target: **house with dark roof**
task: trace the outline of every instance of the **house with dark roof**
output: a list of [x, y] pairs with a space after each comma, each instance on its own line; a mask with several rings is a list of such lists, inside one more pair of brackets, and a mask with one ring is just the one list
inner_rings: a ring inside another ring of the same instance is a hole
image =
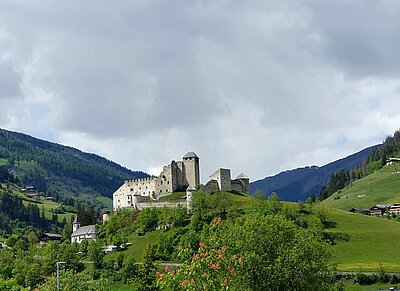
[[371, 212], [370, 216], [379, 216], [383, 215], [386, 211], [386, 209], [390, 207], [390, 205], [376, 205], [374, 206], [369, 209]]
[[41, 245], [47, 244], [47, 243], [51, 241], [61, 243], [63, 240], [63, 238], [61, 234], [49, 233], [44, 233], [38, 238]]
[[71, 235], [71, 243], [80, 243], [85, 240], [95, 240], [97, 237], [96, 226], [94, 225], [89, 225], [81, 227], [79, 222], [78, 221], [77, 216], [75, 216], [75, 219], [73, 223], [73, 232]]

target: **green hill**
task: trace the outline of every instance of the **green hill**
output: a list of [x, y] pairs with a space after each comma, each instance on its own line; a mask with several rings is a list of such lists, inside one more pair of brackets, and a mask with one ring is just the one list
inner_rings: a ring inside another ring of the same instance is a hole
[[47, 231], [61, 227], [62, 228], [68, 220], [69, 222], [76, 211], [73, 207], [66, 207], [41, 195], [35, 196], [34, 198], [26, 196], [21, 190], [19, 186], [7, 183], [7, 184], [0, 183], [0, 236], [8, 236], [13, 233], [17, 233], [23, 235], [35, 229], [39, 234], [42, 231]]
[[[379, 271], [381, 267], [387, 272], [400, 272], [400, 256], [396, 247], [400, 232], [400, 222], [397, 221], [351, 213], [343, 210], [327, 207], [317, 206], [313, 206], [314, 212], [317, 216], [321, 213], [326, 217], [330, 227], [325, 230], [329, 237], [333, 238], [333, 256], [331, 260], [331, 267], [341, 271]], [[196, 237], [195, 233], [189, 231], [190, 227], [175, 227], [169, 230], [152, 230], [142, 235], [137, 232], [146, 217], [141, 217], [139, 222], [127, 218], [138, 215], [130, 211], [113, 213], [111, 224], [118, 225], [124, 220], [129, 221], [121, 229], [109, 233], [111, 225], [105, 226], [107, 234], [104, 240], [113, 243], [117, 237], [132, 244], [128, 249], [122, 252], [124, 259], [133, 258], [139, 262], [142, 258], [142, 253], [147, 244], [154, 244], [167, 243], [170, 252], [176, 250], [178, 245], [190, 236]], [[235, 208], [240, 209], [253, 211], [260, 206], [261, 201], [245, 195], [244, 196], [223, 192], [227, 199], [226, 203], [230, 209]], [[284, 207], [298, 213], [306, 213], [309, 206], [283, 202]], [[146, 216], [148, 221], [150, 214], [159, 213], [157, 218], [162, 219], [168, 212], [163, 213], [163, 211], [172, 211], [169, 215], [177, 211], [173, 216], [177, 215], [179, 210], [158, 209], [154, 211], [147, 209]], [[114, 253], [106, 256], [106, 261], [116, 260], [120, 253]], [[299, 219], [307, 219], [307, 214], [300, 214]]]
[[323, 205], [348, 210], [352, 208], [369, 208], [377, 204], [388, 204], [398, 202], [400, 202], [400, 165], [392, 165], [390, 166], [386, 166], [375, 172], [367, 176], [353, 182], [342, 190], [340, 190], [320, 203]]
[[352, 213], [338, 209], [326, 208], [326, 213], [329, 219], [335, 222], [336, 226], [327, 230], [327, 232], [334, 233], [348, 234], [348, 241], [338, 241], [334, 246], [334, 258], [331, 260], [333, 265], [337, 264], [337, 269], [341, 271], [379, 271], [381, 266], [387, 272], [400, 272], [400, 254], [397, 249], [398, 241], [400, 234], [400, 221], [391, 220]]
[[84, 200], [89, 201], [93, 204], [97, 203], [95, 197], [100, 196], [111, 197], [113, 192], [122, 184], [125, 179], [143, 178], [149, 176], [145, 173], [132, 171], [104, 158], [97, 155], [83, 152], [74, 148], [53, 143], [42, 140], [23, 134], [0, 129], [0, 165], [7, 165], [8, 170], [12, 172], [19, 179], [21, 186], [30, 185], [34, 185], [41, 192], [46, 193], [47, 196], [51, 196], [67, 205], [73, 205], [75, 200]]

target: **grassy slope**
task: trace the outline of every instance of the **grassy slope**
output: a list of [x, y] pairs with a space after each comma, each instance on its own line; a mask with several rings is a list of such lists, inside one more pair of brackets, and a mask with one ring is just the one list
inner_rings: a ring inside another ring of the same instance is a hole
[[[139, 262], [142, 258], [142, 253], [147, 244], [153, 244], [158, 242], [163, 231], [161, 230], [148, 233], [143, 236], [138, 236], [137, 234], [133, 233], [127, 237], [127, 242], [133, 243], [126, 251], [122, 251], [125, 257], [124, 259], [125, 261], [128, 257], [132, 257]], [[248, 208], [252, 207], [253, 203], [257, 203], [255, 198], [249, 195], [232, 193], [228, 192], [220, 192], [212, 194], [214, 195], [222, 194], [227, 196], [230, 201], [232, 201], [232, 207], [243, 208]], [[118, 253], [114, 253], [106, 256], [106, 260], [116, 259]], [[177, 195], [180, 196], [181, 194]]]
[[[161, 233], [164, 232], [161, 230], [159, 231], [154, 231], [147, 233], [143, 236], [139, 236], [136, 234], [132, 234], [126, 238], [128, 242], [133, 243], [126, 250], [121, 252], [124, 256], [124, 261], [126, 261], [130, 258], [134, 258], [137, 262], [142, 260], [143, 251], [148, 244], [151, 245], [159, 242]], [[115, 253], [109, 254], [105, 256], [105, 260], [108, 261], [114, 259], [114, 261], [120, 252]]]
[[385, 271], [400, 272], [400, 254], [397, 248], [398, 242], [400, 235], [400, 223], [395, 221], [358, 214], [349, 213], [345, 211], [337, 209], [327, 209], [327, 213], [329, 218], [337, 223], [336, 227], [328, 230], [330, 232], [343, 232], [350, 235], [350, 240], [347, 242], [338, 242], [334, 247], [334, 256], [333, 263], [337, 263], [338, 269], [342, 271], [379, 271], [380, 263]]
[[[332, 265], [337, 264], [338, 270], [347, 271], [379, 271], [381, 265], [386, 271], [400, 272], [400, 254], [397, 250], [396, 246], [400, 235], [400, 222], [383, 218], [379, 218], [350, 213], [342, 210], [328, 207], [323, 207], [329, 219], [336, 223], [336, 227], [326, 230], [329, 232], [334, 232], [347, 233], [350, 237], [349, 241], [339, 241], [333, 248], [334, 252], [334, 256], [332, 260]], [[142, 258], [142, 252], [146, 245], [158, 242], [163, 231], [154, 231], [140, 237], [133, 233], [128, 236], [128, 241], [133, 244], [127, 250], [123, 252], [125, 258], [132, 257], [139, 262]], [[230, 193], [225, 193], [233, 203], [232, 207], [251, 208], [253, 203], [257, 203], [257, 200], [247, 195], [238, 195]], [[106, 260], [115, 259], [118, 253], [114, 253], [106, 256]]]
[[103, 209], [106, 210], [112, 211], [113, 205], [113, 200], [110, 198], [102, 196], [98, 196], [97, 198], [96, 196], [96, 200], [100, 202], [103, 206]]
[[[322, 204], [333, 207], [348, 210], [353, 207], [358, 208], [369, 208], [377, 204], [382, 204], [400, 202], [400, 165], [392, 165], [390, 166], [386, 166], [370, 175], [354, 182], [349, 186], [333, 195], [322, 202]], [[334, 199], [335, 196], [339, 196], [340, 199]]]
[[[23, 203], [26, 207], [29, 203], [36, 203], [39, 208], [40, 212], [41, 211], [43, 206], [45, 212], [45, 216], [48, 220], [52, 218], [52, 214], [51, 209], [57, 209], [61, 207], [61, 205], [56, 202], [49, 200], [44, 199], [44, 197], [41, 197], [37, 199], [39, 200], [27, 198], [21, 191], [21, 189], [13, 186], [12, 191], [13, 195], [17, 196], [23, 199]], [[61, 223], [65, 216], [68, 222], [70, 218], [70, 217], [75, 214], [71, 213], [66, 213], [58, 214], [58, 221]], [[7, 188], [6, 187], [3, 183], [3, 189]]]

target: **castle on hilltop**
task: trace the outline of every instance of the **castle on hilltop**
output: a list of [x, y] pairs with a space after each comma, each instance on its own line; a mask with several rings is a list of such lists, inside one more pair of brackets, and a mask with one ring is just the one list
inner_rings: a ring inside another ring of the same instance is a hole
[[[152, 177], [133, 180], [126, 180], [122, 186], [113, 193], [113, 211], [123, 208], [133, 208], [137, 210], [147, 207], [178, 207], [179, 205], [189, 207], [192, 194], [196, 189], [194, 187], [200, 186], [200, 172], [199, 157], [193, 152], [188, 152], [181, 161], [173, 161], [168, 165], [164, 166], [162, 171], [158, 177]], [[200, 189], [206, 192], [211, 193], [219, 191], [235, 191], [249, 194], [249, 178], [243, 174], [231, 181], [231, 176], [230, 169], [226, 169], [220, 168], [211, 175], [210, 180]], [[157, 201], [160, 197], [165, 196], [174, 192], [186, 192], [186, 200], [175, 202], [161, 201]]]
[[168, 165], [164, 166], [162, 171], [158, 177], [152, 177], [133, 180], [126, 180], [122, 186], [113, 194], [113, 208], [114, 210], [127, 207], [134, 207], [138, 203], [147, 201], [151, 199], [156, 200], [160, 197], [178, 191], [186, 191], [189, 185], [195, 187], [200, 184], [200, 176], [199, 157], [193, 152], [189, 152], [184, 156], [182, 161], [173, 161]]

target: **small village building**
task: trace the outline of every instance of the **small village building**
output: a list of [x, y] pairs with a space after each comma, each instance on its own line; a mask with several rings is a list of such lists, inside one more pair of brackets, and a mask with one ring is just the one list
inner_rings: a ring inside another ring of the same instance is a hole
[[389, 166], [387, 165], [399, 164], [400, 162], [400, 158], [390, 157], [392, 158], [388, 158], [386, 161], [386, 165]]
[[392, 205], [391, 205], [389, 209], [389, 213], [393, 215], [393, 214], [395, 215], [399, 215], [400, 213], [400, 203], [396, 203]]
[[366, 215], [371, 215], [371, 213], [370, 209], [363, 209], [351, 208], [349, 211], [349, 212], [354, 213], [356, 213]]
[[119, 250], [118, 246], [112, 245], [107, 245], [109, 246], [104, 246], [103, 249], [104, 253], [108, 254], [111, 253], [117, 252]]
[[374, 206], [369, 209], [371, 212], [370, 216], [380, 216], [384, 214], [386, 210], [387, 206], [385, 205], [376, 205]]
[[35, 186], [28, 186], [24, 188], [21, 191], [26, 197], [31, 198], [35, 198], [35, 199], [39, 197], [39, 192], [38, 194], [37, 190]]
[[75, 216], [75, 219], [73, 223], [73, 232], [71, 235], [71, 243], [78, 243], [78, 244], [85, 240], [95, 240], [97, 237], [96, 226], [94, 225], [90, 225], [81, 227], [79, 222], [78, 221], [77, 216]]
[[63, 238], [61, 234], [49, 233], [44, 233], [38, 238], [41, 245], [47, 244], [47, 243], [52, 241], [53, 242], [61, 243], [63, 240]]
[[110, 220], [110, 211], [107, 211], [103, 213], [102, 216], [102, 223], [105, 224]]

